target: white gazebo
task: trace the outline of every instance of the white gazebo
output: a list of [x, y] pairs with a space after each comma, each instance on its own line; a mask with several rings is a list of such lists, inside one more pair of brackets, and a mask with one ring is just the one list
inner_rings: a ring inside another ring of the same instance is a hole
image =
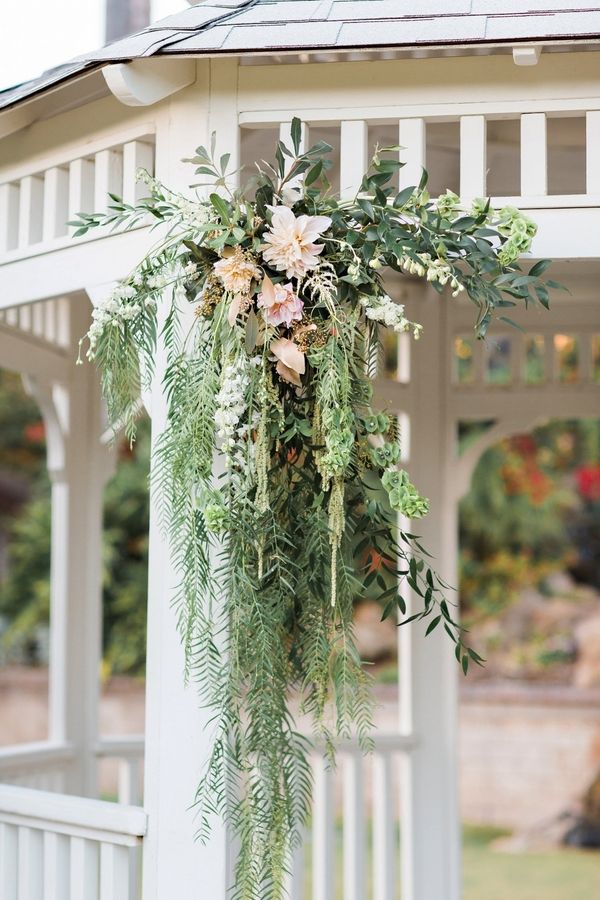
[[[193, 170], [181, 160], [216, 132], [218, 147], [245, 163], [268, 154], [274, 136], [298, 115], [313, 136], [326, 137], [335, 148], [333, 179], [343, 195], [355, 190], [374, 141], [403, 145], [402, 185], [415, 184], [425, 163], [436, 189], [454, 188], [465, 201], [491, 194], [493, 205], [518, 204], [540, 223], [532, 256], [556, 258], [554, 277], [569, 286], [550, 311], [517, 312], [523, 332], [498, 324], [486, 346], [472, 341], [472, 308], [405, 280], [389, 284], [425, 326], [421, 344], [389, 346], [376, 385], [382, 403], [402, 417], [407, 466], [432, 503], [423, 531], [444, 577], [457, 582], [457, 506], [481, 452], [503, 436], [525, 430], [549, 417], [597, 416], [600, 407], [600, 11], [592, 0], [572, 3], [530, 0], [431, 0], [422, 16], [391, 0], [207, 0], [140, 33], [0, 95], [0, 366], [21, 373], [45, 418], [53, 495], [49, 740], [0, 751], [0, 895], [3, 900], [225, 900], [234, 852], [224, 828], [216, 826], [208, 847], [197, 844], [191, 803], [211, 736], [193, 688], [182, 688], [182, 653], [169, 600], [174, 578], [154, 503], [151, 521], [148, 614], [146, 734], [107, 741], [97, 732], [101, 627], [100, 560], [103, 486], [113, 465], [95, 370], [75, 365], [78, 338], [86, 331], [92, 305], [135, 264], [154, 241], [147, 226], [73, 239], [66, 223], [78, 211], [106, 208], [108, 190], [130, 200], [136, 195], [135, 171], [141, 165], [185, 193]], [[457, 757], [457, 689], [459, 674], [451, 643], [438, 630], [425, 640], [422, 627], [400, 628], [398, 722], [390, 733], [377, 732], [375, 754], [364, 760], [352, 742], [341, 745], [339, 770], [329, 771], [316, 750], [311, 870], [312, 900], [366, 900], [395, 900], [400, 882], [403, 900], [459, 900], [461, 892]], [[120, 804], [97, 800], [96, 763], [107, 756], [120, 761]], [[343, 886], [334, 884], [335, 796], [343, 803]], [[160, 352], [154, 389], [147, 401], [155, 437], [164, 425]], [[479, 440], [459, 457], [457, 435], [461, 421], [488, 423]], [[302, 850], [290, 862], [290, 897], [305, 898]], [[576, 380], [565, 379], [564, 347], [577, 359]], [[367, 821], [373, 824], [372, 868], [367, 868]], [[529, 376], [531, 359], [539, 360], [539, 376]]]

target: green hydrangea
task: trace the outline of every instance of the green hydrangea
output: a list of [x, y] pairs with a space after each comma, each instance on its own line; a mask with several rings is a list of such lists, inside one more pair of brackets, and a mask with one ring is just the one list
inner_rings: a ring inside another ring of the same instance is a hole
[[422, 517], [429, 512], [429, 501], [420, 495], [415, 486], [411, 483], [405, 470], [387, 469], [382, 478], [382, 484], [389, 497], [390, 504], [394, 510], [412, 519]]

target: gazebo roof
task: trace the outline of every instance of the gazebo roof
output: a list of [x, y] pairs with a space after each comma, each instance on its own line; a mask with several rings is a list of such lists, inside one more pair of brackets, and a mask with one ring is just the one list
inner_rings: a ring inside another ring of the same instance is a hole
[[570, 42], [600, 38], [600, 0], [577, 0], [569, 6], [567, 0], [424, 0], [416, 5], [403, 0], [206, 0], [156, 23], [140, 32], [50, 70], [38, 78], [0, 93], [0, 109], [7, 108], [76, 76], [108, 64], [159, 55], [236, 55], [270, 52], [325, 50], [345, 51], [366, 49], [419, 49], [468, 45], [496, 46], [521, 42]]

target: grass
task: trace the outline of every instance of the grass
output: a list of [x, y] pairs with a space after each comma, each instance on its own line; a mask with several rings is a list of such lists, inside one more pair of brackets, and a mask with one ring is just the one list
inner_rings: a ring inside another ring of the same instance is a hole
[[463, 852], [464, 900], [592, 900], [600, 897], [600, 853], [596, 851], [579, 851], [568, 849], [557, 849], [544, 852], [506, 853], [495, 851], [490, 847], [490, 842], [503, 833], [495, 829], [471, 827], [466, 827], [464, 831]]
[[[481, 826], [465, 826], [463, 833], [463, 875], [464, 883], [463, 900], [593, 900], [600, 897], [600, 852], [558, 849], [545, 852], [507, 853], [494, 850], [491, 845], [494, 839], [506, 835], [507, 831]], [[334, 900], [343, 900], [342, 877], [342, 841], [341, 826], [336, 827], [336, 869], [335, 873], [336, 891]], [[305, 898], [310, 898], [310, 862], [311, 850], [309, 837], [305, 858], [306, 867]], [[372, 858], [371, 833], [367, 828], [368, 846], [367, 873], [371, 872]], [[372, 895], [369, 889], [365, 900], [371, 900]], [[399, 886], [396, 900], [400, 900]]]

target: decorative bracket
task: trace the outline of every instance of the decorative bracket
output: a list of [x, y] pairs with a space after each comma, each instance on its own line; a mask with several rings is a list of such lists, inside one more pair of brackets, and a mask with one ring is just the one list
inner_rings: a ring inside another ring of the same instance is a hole
[[194, 59], [144, 58], [127, 63], [113, 64], [103, 67], [102, 73], [111, 92], [122, 104], [129, 106], [149, 106], [192, 84], [196, 79], [196, 65]]
[[539, 46], [518, 46], [513, 48], [513, 60], [516, 66], [532, 66], [537, 65], [541, 54], [542, 48]]

